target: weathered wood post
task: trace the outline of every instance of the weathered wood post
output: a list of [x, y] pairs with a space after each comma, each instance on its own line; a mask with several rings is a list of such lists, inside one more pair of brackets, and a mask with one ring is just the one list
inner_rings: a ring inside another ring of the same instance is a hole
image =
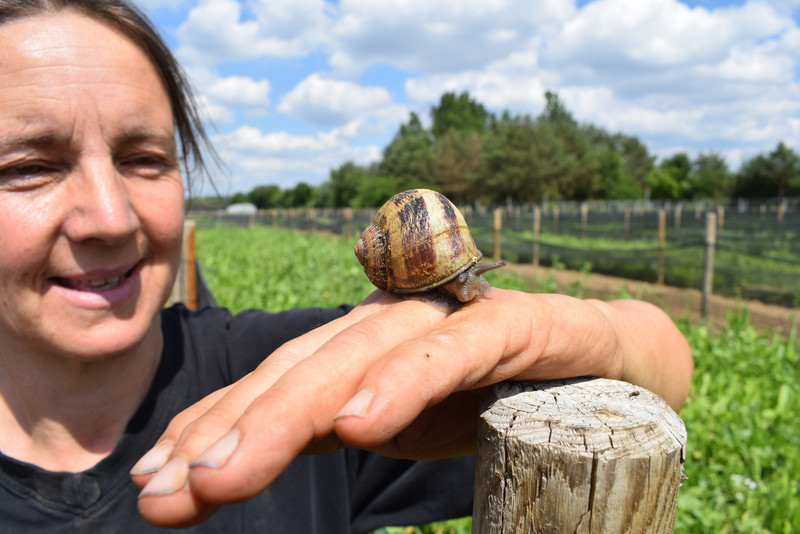
[[493, 240], [494, 244], [493, 257], [494, 262], [499, 262], [501, 258], [501, 237], [502, 231], [503, 209], [501, 206], [494, 209], [493, 220], [493, 233], [494, 235]]
[[717, 225], [717, 213], [709, 211], [706, 216], [705, 244], [704, 267], [704, 271], [702, 284], [701, 307], [701, 316], [705, 318], [709, 315], [710, 301], [713, 290], [713, 279], [716, 241]]
[[353, 237], [353, 208], [345, 208], [344, 213], [344, 219], [343, 234], [346, 240], [350, 241]]
[[560, 209], [559, 205], [555, 205], [553, 208], [553, 228], [552, 232], [555, 234], [559, 234], [559, 225], [560, 213]]
[[658, 261], [657, 284], [660, 285], [664, 285], [665, 281], [665, 259], [666, 237], [666, 210], [661, 208], [658, 212]]
[[540, 265], [540, 248], [541, 226], [541, 210], [538, 205], [534, 205], [533, 210], [533, 249], [532, 264], [537, 267]]
[[624, 221], [623, 228], [624, 226], [623, 234], [625, 239], [628, 239], [630, 236], [632, 207], [630, 205], [626, 205], [624, 209]]
[[676, 515], [678, 491], [683, 478], [686, 438], [684, 423], [661, 398], [643, 388], [614, 380], [585, 378], [542, 382], [502, 383], [495, 387], [479, 419], [476, 482], [473, 516], [473, 534], [595, 533], [672, 533]]
[[187, 219], [184, 223], [183, 242], [181, 260], [177, 276], [172, 288], [168, 303], [182, 302], [190, 309], [195, 309], [197, 306], [197, 281], [196, 258], [196, 221]]

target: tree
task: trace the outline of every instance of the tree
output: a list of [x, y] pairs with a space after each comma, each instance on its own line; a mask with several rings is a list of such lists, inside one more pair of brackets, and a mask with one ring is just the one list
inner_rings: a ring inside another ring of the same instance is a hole
[[396, 177], [403, 188], [410, 188], [422, 184], [430, 183], [432, 172], [432, 141], [429, 133], [424, 129], [418, 116], [412, 112], [407, 124], [403, 125], [390, 143], [384, 150], [382, 160], [377, 167], [381, 174]]
[[311, 204], [311, 202], [313, 195], [313, 189], [307, 184], [303, 182], [299, 182], [294, 188], [283, 191], [279, 199], [280, 206], [284, 208], [292, 208], [305, 207]]
[[600, 178], [600, 189], [594, 193], [593, 198], [614, 199], [637, 199], [642, 197], [642, 188], [639, 182], [630, 174], [626, 168], [623, 155], [616, 151], [606, 148], [599, 148], [596, 153]]
[[238, 204], [248, 202], [248, 198], [247, 197], [244, 193], [238, 192], [231, 196], [229, 200], [229, 204]]
[[740, 169], [737, 177], [734, 192], [737, 196], [754, 197], [779, 197], [800, 194], [800, 158], [791, 148], [780, 142], [774, 151], [766, 155], [759, 155], [745, 162]]
[[681, 189], [680, 185], [675, 179], [671, 173], [660, 166], [652, 169], [648, 174], [645, 182], [650, 191], [650, 198], [655, 199], [676, 199], [680, 197]]
[[433, 172], [432, 182], [439, 191], [455, 203], [460, 204], [474, 200], [469, 188], [470, 178], [478, 168], [483, 140], [478, 132], [464, 132], [451, 129], [437, 140], [432, 162]]
[[472, 132], [483, 133], [488, 125], [490, 115], [483, 105], [471, 98], [468, 92], [464, 92], [457, 96], [452, 91], [442, 94], [439, 105], [431, 108], [432, 126], [432, 136], [437, 139], [442, 137], [451, 129], [467, 133]]
[[536, 164], [534, 160], [534, 122], [529, 116], [511, 117], [507, 111], [498, 119], [493, 120], [485, 136], [477, 173], [472, 178], [473, 188], [487, 202], [501, 202], [510, 197], [522, 201], [538, 201], [542, 199], [542, 181], [533, 174]]
[[681, 198], [685, 198], [689, 192], [688, 185], [688, 178], [692, 168], [691, 161], [686, 153], [680, 152], [667, 159], [662, 161], [659, 167], [663, 172], [667, 173], [677, 187], [673, 192], [673, 196], [661, 198], [671, 198], [676, 199]]
[[247, 194], [247, 200], [253, 204], [259, 209], [269, 209], [276, 206], [281, 193], [279, 187], [275, 185], [260, 185], [262, 186], [257, 186]]
[[331, 170], [330, 177], [331, 186], [330, 191], [330, 195], [331, 207], [338, 208], [349, 207], [351, 202], [357, 195], [362, 182], [362, 175], [367, 172], [364, 168], [356, 165], [352, 161], [348, 161], [336, 169]]
[[732, 176], [723, 157], [715, 152], [699, 153], [692, 164], [692, 169], [687, 180], [687, 197], [692, 198], [720, 198], [725, 197], [730, 193]]

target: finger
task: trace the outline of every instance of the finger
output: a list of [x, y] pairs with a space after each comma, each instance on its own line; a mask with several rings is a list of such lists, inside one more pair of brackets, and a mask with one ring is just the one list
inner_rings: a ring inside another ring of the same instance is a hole
[[[389, 349], [399, 335], [406, 336], [421, 332], [426, 323], [441, 320], [447, 312], [423, 303], [407, 301], [398, 302], [394, 297], [378, 296], [339, 321], [288, 344], [273, 355], [242, 384], [237, 384], [207, 411], [187, 427], [176, 445], [173, 457], [185, 458], [188, 462], [211, 445], [210, 436], [221, 437], [230, 427], [230, 421], [238, 419], [233, 439], [221, 440], [224, 447], [238, 447], [234, 457], [250, 458], [255, 456], [256, 465], [240, 459], [230, 463], [230, 475], [221, 483], [218, 476], [195, 475], [196, 471], [217, 472], [228, 471], [228, 464], [224, 469], [207, 469], [207, 462], [191, 469], [191, 488], [209, 502], [227, 502], [252, 496], [262, 489], [315, 437], [322, 437], [330, 431], [335, 412], [352, 393], [349, 389], [363, 377], [363, 365], [371, 354]], [[140, 499], [140, 508], [147, 519], [170, 516], [161, 503], [166, 502], [162, 495], [152, 495], [156, 498]], [[296, 363], [297, 353], [313, 352], [314, 364]], [[391, 327], [394, 336], [380, 335], [382, 325]], [[418, 320], [424, 313], [418, 310], [409, 310], [409, 306], [426, 309], [428, 320]], [[320, 396], [327, 405], [327, 412], [318, 406]], [[392, 312], [395, 304], [404, 309]], [[285, 365], [284, 358], [291, 361], [291, 365]]]
[[[189, 463], [194, 457], [229, 431], [233, 423], [243, 412], [247, 405], [282, 374], [299, 360], [314, 352], [327, 338], [378, 308], [390, 305], [393, 300], [388, 294], [376, 292], [349, 314], [281, 347], [253, 372], [247, 375], [234, 384], [213, 393], [183, 411], [173, 419], [155, 447], [136, 463], [131, 472], [133, 481], [141, 491], [139, 498], [139, 509], [143, 516], [152, 522], [165, 526], [179, 526], [194, 517], [207, 515], [214, 507], [201, 502], [190, 490], [186, 481]], [[164, 473], [159, 473], [165, 465], [169, 466]]]
[[176, 443], [185, 427], [204, 413], [220, 399], [228, 391], [229, 387], [214, 392], [175, 416], [155, 446], [134, 465], [130, 472], [133, 482], [141, 490], [150, 480], [166, 463], [172, 455]]
[[[335, 415], [354, 394], [366, 371], [373, 361], [405, 338], [424, 334], [449, 313], [424, 302], [406, 300], [364, 318], [327, 342], [311, 357], [293, 368], [253, 402], [237, 423], [230, 442], [226, 443], [227, 437], [198, 458], [190, 472], [191, 488], [209, 502], [222, 502], [247, 498], [263, 490], [310, 443], [331, 433]], [[213, 452], [224, 452], [221, 458], [213, 458]]]

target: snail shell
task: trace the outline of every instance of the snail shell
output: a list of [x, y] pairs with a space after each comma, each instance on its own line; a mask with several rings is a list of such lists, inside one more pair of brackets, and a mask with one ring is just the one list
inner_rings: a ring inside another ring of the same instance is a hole
[[378, 288], [399, 293], [413, 293], [437, 289], [465, 302], [485, 293], [490, 287], [481, 274], [489, 270], [502, 266], [504, 262], [485, 267], [475, 266], [482, 256], [473, 239], [462, 214], [446, 197], [432, 190], [416, 189], [397, 194], [381, 207], [371, 225], [366, 228], [355, 247], [355, 253], [367, 276]]

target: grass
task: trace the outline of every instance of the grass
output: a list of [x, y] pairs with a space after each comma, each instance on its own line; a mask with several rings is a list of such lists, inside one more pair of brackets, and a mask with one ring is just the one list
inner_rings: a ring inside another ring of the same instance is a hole
[[[679, 325], [692, 347], [696, 368], [689, 398], [680, 415], [687, 426], [688, 440], [684, 483], [680, 493], [676, 533], [800, 533], [800, 431], [797, 419], [800, 412], [800, 344], [794, 332], [785, 338], [754, 329], [746, 312], [729, 316], [727, 329], [711, 331], [703, 325], [684, 322]], [[337, 238], [316, 237], [272, 228], [256, 227], [249, 229], [227, 228], [203, 228], [197, 234], [198, 255], [210, 286], [219, 303], [236, 311], [253, 306], [273, 310], [297, 306], [326, 306], [358, 302], [372, 290], [352, 252], [352, 244]], [[581, 287], [558, 288], [551, 276], [530, 282], [501, 270], [490, 273], [492, 284], [501, 287], [546, 292], [563, 291], [580, 297]], [[416, 527], [386, 528], [375, 534], [460, 534], [470, 531], [470, 518]]]

